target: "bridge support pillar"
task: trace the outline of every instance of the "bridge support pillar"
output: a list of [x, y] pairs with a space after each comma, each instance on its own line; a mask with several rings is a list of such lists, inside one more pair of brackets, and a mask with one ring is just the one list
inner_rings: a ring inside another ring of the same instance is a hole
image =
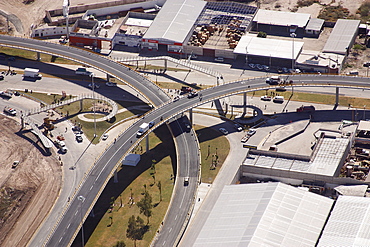
[[21, 127], [22, 129], [25, 128], [24, 119], [22, 115], [21, 117]]
[[150, 151], [149, 150], [149, 135], [147, 135], [146, 138], [146, 152]]
[[83, 99], [81, 99], [80, 102], [80, 111], [84, 110], [83, 109]]
[[165, 58], [164, 63], [164, 72], [166, 72], [167, 68], [167, 60]]
[[93, 207], [91, 211], [90, 210], [90, 215], [91, 217], [95, 217], [94, 211]]
[[114, 183], [118, 183], [118, 179], [117, 168], [114, 173]]
[[246, 112], [247, 98], [247, 93], [243, 93], [243, 113], [245, 116]]
[[339, 87], [336, 87], [336, 100], [335, 105], [338, 106], [339, 104]]
[[106, 78], [107, 82], [109, 82], [111, 77], [110, 76], [109, 74], [106, 74]]
[[189, 120], [191, 125], [193, 125], [193, 113], [192, 109], [189, 109]]
[[37, 52], [37, 61], [40, 61], [41, 59], [40, 52]]

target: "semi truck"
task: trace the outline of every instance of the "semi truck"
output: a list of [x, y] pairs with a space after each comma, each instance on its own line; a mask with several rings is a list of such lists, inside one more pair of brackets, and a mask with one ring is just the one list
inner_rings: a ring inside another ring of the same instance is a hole
[[25, 68], [24, 73], [24, 77], [38, 78], [41, 79], [42, 77], [43, 76], [39, 73], [39, 69], [27, 68]]
[[149, 125], [148, 123], [145, 123], [141, 124], [137, 133], [137, 137], [139, 137], [143, 135], [143, 134], [149, 130]]

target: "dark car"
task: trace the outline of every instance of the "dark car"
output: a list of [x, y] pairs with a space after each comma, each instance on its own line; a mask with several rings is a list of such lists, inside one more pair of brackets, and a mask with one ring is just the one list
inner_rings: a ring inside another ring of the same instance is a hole
[[197, 97], [196, 96], [199, 94], [196, 92], [190, 92], [188, 95], [189, 100], [191, 98]]
[[4, 80], [4, 76], [2, 75], [0, 75], [0, 80]]
[[156, 122], [152, 121], [150, 122], [149, 123], [149, 128], [151, 128], [156, 124], [154, 123]]

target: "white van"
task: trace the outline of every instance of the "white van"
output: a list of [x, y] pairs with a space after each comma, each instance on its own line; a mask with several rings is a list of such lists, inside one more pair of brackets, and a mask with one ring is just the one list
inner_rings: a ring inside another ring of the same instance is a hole
[[284, 101], [284, 97], [282, 96], [276, 96], [273, 98], [273, 102], [278, 103], [283, 103]]

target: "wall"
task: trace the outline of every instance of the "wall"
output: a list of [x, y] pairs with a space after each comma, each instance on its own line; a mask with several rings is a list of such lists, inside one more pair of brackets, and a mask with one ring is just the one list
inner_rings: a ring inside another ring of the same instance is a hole
[[67, 33], [66, 27], [48, 27], [50, 28], [45, 28], [33, 29], [31, 35], [32, 38], [37, 37], [42, 37], [59, 36], [66, 35]]

